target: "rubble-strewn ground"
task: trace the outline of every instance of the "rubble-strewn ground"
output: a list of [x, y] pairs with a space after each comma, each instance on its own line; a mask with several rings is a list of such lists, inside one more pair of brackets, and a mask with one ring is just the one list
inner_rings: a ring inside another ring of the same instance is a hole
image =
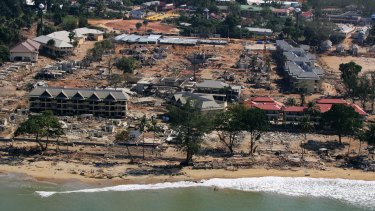
[[[374, 169], [375, 165], [371, 158], [362, 160], [358, 155], [367, 155], [366, 145], [361, 145], [361, 154], [358, 154], [359, 146], [358, 142], [351, 141], [350, 151], [351, 161], [345, 160], [341, 156], [347, 153], [349, 139], [345, 139], [342, 145], [337, 143], [334, 136], [307, 134], [308, 143], [304, 145], [306, 152], [302, 160], [300, 143], [304, 139], [304, 135], [281, 132], [271, 132], [264, 135], [258, 145], [258, 151], [253, 157], [241, 156], [241, 151], [246, 152], [248, 148], [248, 138], [246, 134], [243, 144], [236, 149], [236, 155], [232, 157], [221, 156], [225, 151], [214, 135], [207, 139], [201, 152], [196, 158], [196, 165], [192, 168], [182, 168], [177, 165], [184, 159], [184, 154], [169, 145], [164, 144], [157, 149], [146, 148], [145, 160], [142, 159], [142, 147], [132, 146], [129, 149], [137, 165], [129, 165], [129, 156], [124, 146], [59, 146], [60, 153], [55, 154], [56, 145], [51, 145], [49, 150], [46, 154], [51, 156], [30, 155], [26, 156], [11, 156], [6, 154], [9, 144], [0, 143], [1, 154], [0, 165], [0, 171], [20, 172], [25, 173], [40, 179], [79, 179], [87, 182], [104, 183], [129, 183], [142, 181], [147, 182], [206, 179], [212, 177], [221, 177], [225, 178], [273, 175], [289, 176], [334, 177], [369, 180], [373, 179], [373, 173], [362, 172], [354, 169]], [[14, 145], [20, 150], [28, 150], [36, 144], [25, 142], [15, 142]], [[328, 149], [328, 155], [318, 152], [323, 147]]]
[[[367, 155], [366, 144], [362, 145], [359, 153], [359, 142], [351, 140], [350, 149], [348, 143], [350, 139], [344, 138], [344, 144], [338, 144], [335, 136], [315, 134], [308, 134], [306, 141], [303, 134], [282, 132], [270, 132], [263, 135], [258, 144], [257, 153], [252, 157], [248, 157], [249, 135], [245, 133], [243, 142], [235, 148], [236, 154], [228, 158], [226, 149], [213, 132], [205, 138], [202, 151], [195, 157], [196, 163], [193, 168], [180, 168], [179, 164], [186, 156], [172, 144], [164, 143], [171, 131], [167, 124], [160, 121], [157, 123], [164, 129], [154, 137], [153, 132], [146, 132], [144, 141], [149, 144], [160, 143], [157, 148], [146, 147], [144, 161], [142, 157], [143, 151], [139, 145], [144, 139], [139, 139], [128, 148], [135, 159], [135, 165], [130, 165], [126, 147], [113, 144], [115, 133], [126, 127], [136, 128], [140, 118], [161, 115], [166, 112], [165, 99], [135, 95], [130, 98], [128, 116], [115, 125], [113, 130], [107, 132], [104, 127], [114, 125], [112, 120], [98, 118], [82, 119], [78, 117], [59, 117], [67, 126], [67, 135], [61, 139], [60, 153], [55, 154], [56, 144], [51, 144], [50, 149], [43, 157], [32, 152], [36, 144], [17, 140], [14, 144], [17, 149], [10, 147], [10, 143], [0, 142], [0, 171], [23, 172], [39, 178], [74, 178], [95, 181], [106, 178], [123, 183], [135, 178], [141, 178], [145, 182], [180, 179], [203, 179], [211, 177], [230, 177], [276, 175], [291, 176], [333, 177], [373, 179], [373, 174], [354, 170], [343, 170], [352, 168], [366, 170], [374, 169], [374, 162], [371, 156], [363, 160], [360, 155]], [[247, 82], [255, 75], [249, 70], [236, 67], [241, 55], [246, 53], [245, 48], [249, 50], [248, 56], [269, 56], [269, 51], [263, 52], [263, 45], [257, 45], [250, 41], [231, 40], [229, 46], [166, 46], [130, 44], [116, 44], [116, 54], [105, 56], [101, 62], [94, 62], [87, 68], [80, 69], [59, 79], [46, 81], [49, 86], [57, 86], [89, 88], [110, 86], [109, 75], [101, 73], [117, 58], [130, 55], [120, 54], [120, 50], [127, 49], [147, 48], [148, 52], [142, 53], [145, 58], [151, 57], [154, 48], [166, 47], [166, 58], [158, 59], [152, 64], [144, 64], [135, 70], [135, 75], [126, 77], [136, 80], [143, 77], [191, 77], [193, 73], [192, 66], [187, 58], [193, 54], [203, 54], [212, 56], [208, 62], [199, 66], [196, 76], [206, 79], [220, 79], [231, 74], [234, 80], [226, 82], [242, 86], [243, 99], [253, 96], [270, 96], [281, 103], [292, 97], [300, 104], [300, 94], [281, 94], [282, 78], [276, 71], [275, 64], [271, 63], [270, 71], [268, 76], [267, 87], [255, 87], [254, 83]], [[1, 77], [0, 86], [0, 118], [8, 118], [13, 115], [8, 128], [1, 133], [1, 137], [10, 138], [17, 125], [28, 116], [21, 111], [27, 107], [27, 94], [30, 86], [38, 81], [33, 78], [42, 67], [57, 62], [42, 56], [37, 64], [8, 71], [13, 64], [9, 63], [0, 68]], [[330, 69], [323, 84], [324, 94], [335, 95], [340, 88], [338, 69], [340, 63], [354, 60], [363, 66], [365, 71], [371, 71], [373, 58], [351, 57], [341, 57], [322, 55], [321, 66]], [[135, 27], [136, 20], [89, 20], [92, 24], [113, 29], [128, 30]], [[84, 42], [67, 60], [81, 60], [90, 48], [94, 47], [94, 42]], [[154, 21], [146, 28], [167, 33], [174, 28]], [[322, 93], [305, 96], [307, 103], [323, 95]], [[123, 74], [113, 66], [112, 74]], [[117, 86], [131, 88], [124, 81]], [[328, 154], [321, 153], [323, 148], [328, 149]], [[302, 147], [307, 151], [302, 159]], [[265, 49], [273, 49], [269, 44]], [[207, 171], [202, 169], [212, 169]]]
[[[107, 29], [111, 31], [126, 31], [129, 33], [135, 33], [133, 32], [143, 33], [145, 32], [145, 28], [144, 26], [137, 30], [135, 24], [144, 22], [141, 20], [125, 20], [121, 19], [109, 20], [103, 20], [89, 19], [88, 22], [90, 25], [102, 27]], [[178, 30], [175, 26], [169, 25], [160, 22], [160, 21], [157, 21], [153, 22], [149, 22], [146, 28], [146, 30], [150, 30], [150, 29], [155, 33], [174, 34], [178, 34]]]

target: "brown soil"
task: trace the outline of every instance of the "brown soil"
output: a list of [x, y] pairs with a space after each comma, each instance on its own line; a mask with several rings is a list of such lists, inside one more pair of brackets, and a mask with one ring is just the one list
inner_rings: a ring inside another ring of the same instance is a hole
[[[125, 20], [121, 19], [109, 20], [99, 20], [89, 19], [89, 24], [96, 26], [102, 27], [106, 28], [110, 30], [117, 30], [121, 31], [134, 32], [143, 33], [145, 32], [145, 28], [143, 25], [138, 31], [135, 26], [135, 24], [140, 22], [141, 23], [144, 21], [140, 20]], [[154, 32], [161, 33], [178, 33], [178, 29], [175, 27], [171, 25], [164, 24], [159, 21], [157, 22], [149, 22], [146, 28], [146, 31], [150, 29]]]

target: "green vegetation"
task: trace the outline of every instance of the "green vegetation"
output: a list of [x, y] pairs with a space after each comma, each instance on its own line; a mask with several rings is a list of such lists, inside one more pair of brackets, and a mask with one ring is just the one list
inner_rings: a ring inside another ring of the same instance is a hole
[[137, 62], [136, 59], [135, 59], [131, 57], [123, 57], [116, 63], [116, 67], [121, 70], [122, 70], [126, 73], [133, 73], [133, 72], [136, 67]]
[[328, 128], [332, 131], [338, 136], [340, 144], [341, 142], [342, 136], [352, 135], [356, 134], [358, 130], [362, 127], [362, 122], [360, 118], [360, 116], [352, 107], [345, 105], [338, 104], [334, 104], [330, 110], [322, 114], [321, 125], [324, 127]]
[[143, 24], [143, 25], [145, 29], [145, 33], [147, 30], [147, 26], [149, 22], [147, 19], [145, 19], [142, 24]]
[[361, 103], [362, 108], [366, 109], [366, 103], [371, 101], [371, 110], [375, 109], [374, 108], [375, 94], [375, 73], [369, 73], [360, 75], [362, 67], [354, 62], [340, 64], [341, 78], [345, 86], [346, 92], [346, 96], [352, 99], [352, 101], [359, 100]]
[[89, 25], [88, 22], [87, 18], [83, 16], [79, 16], [78, 22], [78, 26], [79, 28], [86, 27]]
[[55, 45], [55, 40], [54, 39], [50, 39], [49, 41], [48, 39], [47, 46], [54, 47]]
[[295, 98], [287, 98], [286, 101], [285, 105], [286, 104], [288, 106], [295, 106], [297, 104]]
[[141, 119], [138, 125], [138, 128], [140, 132], [142, 135], [143, 144], [142, 145], [142, 158], [145, 159], [145, 134], [144, 134], [146, 129], [147, 121], [145, 114]]
[[371, 45], [375, 45], [375, 25], [374, 23], [371, 27], [370, 31], [369, 29], [369, 34], [366, 40], [365, 41], [366, 44]]
[[357, 1], [349, 0], [308, 0], [306, 6], [311, 7], [317, 11], [314, 12], [318, 12], [320, 13], [321, 8], [330, 7], [334, 7], [341, 8], [345, 9], [346, 7], [351, 5], [355, 8], [359, 9], [362, 11], [363, 15], [368, 16], [375, 12], [375, 2], [371, 0], [355, 0]]
[[20, 31], [23, 27], [30, 27], [34, 20], [34, 15], [32, 11], [25, 6], [25, 1], [21, 0], [2, 0], [0, 3], [0, 23], [1, 21], [0, 28], [0, 44], [10, 46], [20, 41], [22, 38]]
[[346, 90], [348, 97], [352, 98], [353, 100], [356, 95], [358, 78], [360, 76], [358, 76], [362, 69], [362, 67], [354, 62], [348, 62], [350, 63], [346, 63], [340, 64], [339, 69], [341, 72], [341, 77], [346, 88]]
[[10, 54], [9, 50], [6, 46], [0, 45], [0, 63], [6, 61], [10, 60], [9, 59]]
[[367, 143], [371, 146], [372, 146], [374, 151], [375, 146], [375, 124], [371, 124], [367, 130], [365, 130], [364, 134], [364, 138]]
[[[190, 33], [204, 34], [217, 33], [224, 37], [233, 37], [237, 38], [244, 37], [248, 37], [249, 33], [245, 30], [240, 31], [242, 30], [236, 26], [240, 25], [240, 16], [231, 13], [226, 17], [224, 21], [222, 21], [211, 19], [207, 20], [202, 14], [196, 12], [196, 14], [189, 16], [186, 14], [182, 14], [180, 18], [176, 19], [176, 24], [179, 22], [187, 22], [193, 25], [184, 28], [180, 34], [190, 36]], [[240, 35], [242, 31], [243, 35]]]
[[[301, 147], [306, 141], [307, 143], [307, 133], [312, 132], [314, 128], [314, 125], [311, 118], [310, 114], [308, 112], [302, 119], [300, 123], [300, 129], [301, 131], [304, 135], [304, 140], [302, 140]], [[305, 150], [302, 146], [302, 157], [304, 156]]]
[[335, 35], [333, 34], [335, 34], [334, 30], [336, 27], [333, 23], [320, 21], [312, 21], [310, 22], [306, 22], [304, 26], [303, 36], [305, 37], [304, 43], [305, 43], [312, 46], [319, 46], [323, 41], [330, 40], [334, 43], [338, 43], [343, 39]]
[[128, 145], [131, 139], [130, 136], [130, 132], [128, 128], [127, 130], [123, 130], [115, 135], [115, 139], [114, 143], [117, 144], [124, 144], [127, 150], [127, 152], [130, 157], [130, 164], [133, 164], [134, 162], [134, 160], [132, 154], [131, 155], [129, 147]]
[[186, 158], [183, 164], [187, 165], [192, 163], [192, 158], [194, 154], [198, 153], [201, 147], [203, 136], [207, 133], [214, 131], [218, 134], [219, 140], [228, 150], [231, 157], [234, 153], [234, 147], [238, 146], [243, 141], [242, 134], [243, 132], [247, 132], [250, 134], [249, 155], [252, 156], [256, 150], [256, 142], [261, 138], [262, 134], [269, 129], [269, 123], [267, 117], [263, 111], [255, 108], [248, 109], [243, 105], [231, 105], [227, 111], [207, 112], [202, 112], [198, 109], [194, 101], [187, 100], [189, 101], [182, 106], [178, 107], [174, 106], [170, 107], [168, 115], [170, 116], [171, 124], [174, 130], [178, 134], [176, 139], [178, 147], [186, 152]]
[[256, 140], [257, 142], [261, 138], [262, 134], [268, 130], [270, 125], [266, 115], [265, 115], [264, 111], [261, 110], [256, 108], [251, 108], [246, 111], [245, 116], [241, 117], [243, 118], [243, 122], [245, 126], [244, 130], [250, 133], [250, 143], [249, 154], [252, 156], [256, 149]]
[[227, 112], [221, 112], [217, 113], [214, 117], [213, 124], [213, 128], [218, 134], [220, 142], [224, 144], [224, 146], [228, 148], [230, 155], [234, 155], [234, 150], [233, 148], [241, 143], [242, 139], [239, 137], [245, 128], [242, 119], [246, 113], [246, 108], [241, 105], [235, 105], [230, 107]]
[[76, 29], [78, 25], [78, 19], [75, 17], [71, 16], [68, 16], [64, 17], [62, 22], [61, 25], [61, 26], [64, 30], [69, 31]]
[[94, 48], [90, 49], [90, 50], [88, 54], [85, 58], [84, 61], [89, 61], [87, 62], [96, 61], [101, 61], [104, 53], [114, 48], [114, 44], [109, 40], [105, 40], [95, 43]]
[[136, 29], [138, 30], [142, 27], [142, 23], [140, 22], [139, 22], [135, 24]]
[[208, 124], [209, 119], [206, 113], [200, 112], [195, 106], [193, 101], [189, 101], [181, 107], [176, 107], [174, 106], [170, 108], [169, 113], [171, 124], [173, 128], [178, 134], [176, 138], [177, 144], [179, 149], [186, 152], [186, 157], [185, 161], [180, 164], [184, 165], [191, 165], [192, 163], [193, 155], [199, 152], [203, 140], [204, 134], [210, 130], [209, 123]]
[[110, 77], [110, 81], [109, 81], [111, 85], [115, 87], [116, 90], [118, 84], [122, 82], [124, 78], [122, 75], [116, 74], [112, 74]]
[[[58, 119], [51, 111], [46, 111], [41, 114], [31, 116], [24, 122], [20, 124], [15, 133], [15, 136], [24, 135], [31, 135], [35, 137], [35, 140], [39, 145], [42, 152], [46, 151], [48, 147], [48, 142], [49, 138], [58, 138], [65, 133], [64, 132]], [[46, 139], [45, 143], [41, 140], [45, 137]]]
[[75, 35], [75, 34], [72, 30], [72, 32], [70, 32], [68, 36], [70, 41], [71, 44], [73, 39], [74, 39]]
[[264, 112], [258, 109], [248, 109], [242, 105], [234, 105], [225, 112], [220, 112], [215, 115], [213, 122], [213, 130], [217, 131], [219, 138], [220, 142], [224, 144], [228, 149], [231, 156], [234, 153], [233, 148], [234, 147], [241, 143], [242, 139], [239, 137], [244, 130], [250, 133], [250, 147], [249, 154], [252, 156], [256, 149], [256, 141], [258, 141], [263, 133], [268, 130], [269, 126], [268, 120]]

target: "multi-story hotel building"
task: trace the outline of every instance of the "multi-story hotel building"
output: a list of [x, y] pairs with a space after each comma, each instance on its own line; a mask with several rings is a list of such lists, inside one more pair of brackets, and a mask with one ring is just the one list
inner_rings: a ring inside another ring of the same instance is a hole
[[116, 118], [121, 118], [126, 116], [127, 108], [128, 95], [121, 90], [91, 89], [68, 88], [48, 87], [37, 87], [32, 90], [29, 95], [29, 107], [31, 112], [39, 112], [47, 110], [51, 110], [58, 115], [71, 115], [92, 114], [96, 116]]

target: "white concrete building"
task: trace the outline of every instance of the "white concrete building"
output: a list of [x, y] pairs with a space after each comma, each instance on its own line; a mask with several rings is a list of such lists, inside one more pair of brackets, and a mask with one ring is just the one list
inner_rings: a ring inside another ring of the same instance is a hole
[[[46, 53], [52, 56], [62, 56], [67, 55], [72, 53], [74, 49], [74, 46], [67, 42], [63, 40], [58, 39], [53, 37], [43, 35], [32, 39], [35, 41], [41, 44], [42, 48], [41, 50], [42, 50]], [[52, 40], [54, 41], [54, 45], [49, 45], [49, 41]]]
[[75, 33], [75, 37], [79, 39], [88, 40], [100, 41], [104, 39], [103, 35], [104, 33], [105, 32], [96, 29], [92, 29], [84, 27], [85, 28], [79, 28], [72, 31]]

